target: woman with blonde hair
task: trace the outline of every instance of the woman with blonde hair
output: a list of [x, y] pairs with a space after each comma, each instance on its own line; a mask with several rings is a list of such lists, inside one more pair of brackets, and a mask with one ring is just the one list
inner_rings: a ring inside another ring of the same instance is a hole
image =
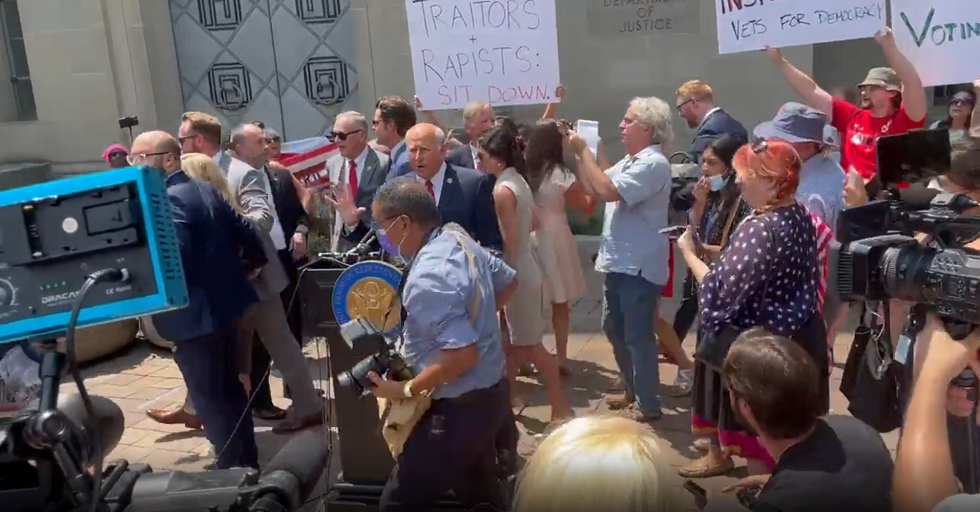
[[571, 420], [557, 429], [543, 441], [529, 461], [518, 484], [512, 509], [515, 512], [589, 512], [598, 510], [666, 512], [678, 509], [676, 489], [668, 477], [669, 468], [655, 436], [648, 427], [626, 418], [611, 416], [591, 416]]
[[238, 203], [233, 197], [226, 179], [219, 165], [209, 156], [199, 153], [188, 153], [181, 156], [182, 169], [191, 179], [206, 182], [216, 187], [219, 191], [224, 199], [234, 208], [241, 213], [241, 209]]

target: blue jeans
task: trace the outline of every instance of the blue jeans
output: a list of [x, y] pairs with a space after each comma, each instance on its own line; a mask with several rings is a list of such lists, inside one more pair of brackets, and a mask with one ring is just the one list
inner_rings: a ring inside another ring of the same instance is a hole
[[659, 393], [659, 374], [658, 351], [652, 318], [657, 303], [662, 293], [662, 285], [653, 284], [642, 277], [619, 273], [610, 273], [605, 276], [602, 327], [612, 346], [616, 361], [622, 373], [628, 395], [634, 395], [638, 409], [644, 414], [659, 416], [661, 412]]

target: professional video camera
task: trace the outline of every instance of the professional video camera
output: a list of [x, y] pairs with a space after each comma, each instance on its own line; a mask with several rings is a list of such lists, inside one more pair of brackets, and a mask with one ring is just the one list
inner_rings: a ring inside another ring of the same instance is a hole
[[[0, 424], [0, 506], [6, 512], [83, 512], [110, 511], [151, 512], [197, 510], [265, 512], [297, 511], [314, 489], [326, 467], [328, 442], [321, 433], [309, 432], [292, 441], [267, 466], [264, 474], [250, 469], [221, 470], [204, 473], [155, 472], [147, 465], [114, 464], [103, 470], [102, 458], [116, 446], [124, 431], [125, 420], [122, 411], [112, 401], [88, 394], [76, 361], [75, 334], [77, 327], [134, 318], [186, 306], [189, 299], [162, 170], [134, 167], [76, 177], [0, 192], [0, 344], [19, 342], [25, 353], [40, 361], [39, 374], [41, 386], [38, 402], [12, 421]], [[58, 407], [59, 384], [66, 369], [78, 388], [79, 396]], [[57, 336], [65, 336], [66, 353], [58, 352]]]
[[[980, 321], [980, 253], [961, 246], [980, 235], [980, 216], [964, 215], [965, 210], [980, 207], [977, 202], [964, 195], [950, 194], [922, 188], [918, 185], [949, 170], [950, 164], [950, 149], [947, 130], [921, 130], [901, 135], [881, 137], [878, 141], [878, 168], [884, 197], [861, 206], [844, 209], [839, 216], [835, 241], [830, 252], [830, 275], [843, 301], [876, 301], [895, 299], [925, 304], [943, 319], [951, 335], [962, 340]], [[932, 241], [927, 247], [917, 240], [916, 234], [928, 234]]]
[[349, 370], [341, 372], [337, 377], [338, 384], [343, 388], [358, 392], [363, 395], [367, 395], [372, 384], [367, 376], [371, 371], [382, 376], [388, 373], [391, 380], [406, 382], [412, 379], [416, 375], [413, 371], [398, 353], [394, 344], [390, 341], [367, 320], [359, 318], [350, 321], [341, 326], [341, 335], [349, 345], [377, 346], [376, 352], [358, 362]]

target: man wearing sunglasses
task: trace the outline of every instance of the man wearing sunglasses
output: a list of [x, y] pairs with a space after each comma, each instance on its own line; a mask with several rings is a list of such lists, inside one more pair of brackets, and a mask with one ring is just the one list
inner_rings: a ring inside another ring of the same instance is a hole
[[334, 225], [331, 236], [331, 251], [345, 252], [357, 246], [369, 232], [370, 211], [375, 192], [386, 180], [391, 164], [390, 157], [368, 146], [368, 122], [362, 114], [350, 110], [336, 116], [333, 131], [329, 134], [337, 144], [340, 154], [333, 157], [327, 163], [330, 185], [325, 198], [335, 211]]

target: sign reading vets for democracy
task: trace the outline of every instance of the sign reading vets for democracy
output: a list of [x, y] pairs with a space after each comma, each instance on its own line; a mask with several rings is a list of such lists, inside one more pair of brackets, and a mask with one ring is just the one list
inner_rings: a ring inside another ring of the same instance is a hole
[[886, 25], [886, 0], [714, 0], [716, 6], [719, 53], [724, 54], [760, 50], [766, 47], [780, 48], [825, 42], [840, 41], [872, 37]]
[[977, 78], [976, 57], [980, 51], [980, 0], [892, 0], [892, 25], [896, 43], [901, 51], [912, 62], [925, 86], [934, 86], [972, 82]]
[[476, 100], [496, 105], [514, 105], [547, 103], [558, 100], [553, 94], [560, 83], [555, 8], [555, 0], [406, 0], [410, 41], [416, 94], [428, 109], [456, 109]]

